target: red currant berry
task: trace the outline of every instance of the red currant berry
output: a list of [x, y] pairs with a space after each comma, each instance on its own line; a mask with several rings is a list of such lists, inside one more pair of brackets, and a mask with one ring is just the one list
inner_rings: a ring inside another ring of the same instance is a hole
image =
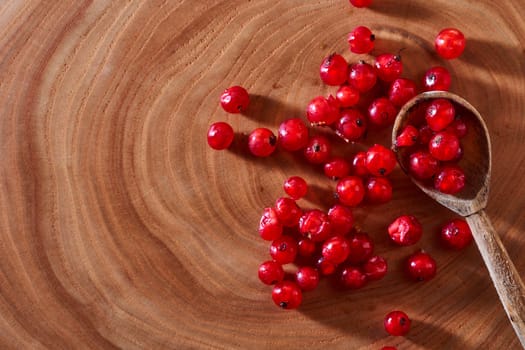
[[351, 142], [356, 141], [364, 135], [366, 131], [367, 127], [365, 118], [358, 110], [354, 109], [349, 109], [344, 111], [343, 111], [336, 125], [336, 134], [347, 142]]
[[336, 190], [336, 195], [339, 200], [341, 204], [349, 206], [356, 206], [361, 203], [364, 197], [365, 193], [365, 188], [362, 179], [358, 177], [354, 176], [349, 176], [342, 179], [337, 183]]
[[384, 325], [385, 329], [390, 335], [397, 336], [403, 336], [408, 333], [410, 329], [411, 321], [406, 313], [399, 311], [392, 311], [386, 315], [384, 321]]
[[445, 131], [441, 131], [443, 132], [439, 132], [432, 137], [429, 144], [429, 151], [432, 156], [438, 160], [443, 161], [448, 161], [453, 159], [458, 155], [458, 150], [460, 146], [458, 137], [452, 133]]
[[472, 240], [472, 234], [469, 226], [465, 220], [461, 219], [454, 219], [444, 224], [441, 230], [441, 238], [444, 243], [449, 247], [453, 249], [459, 250], [464, 248], [469, 245]]
[[313, 242], [321, 242], [330, 236], [331, 232], [331, 225], [330, 220], [327, 214], [317, 209], [313, 209], [304, 213], [301, 217], [299, 221], [299, 230], [304, 236], [308, 235]]
[[465, 137], [468, 131], [468, 128], [466, 124], [463, 120], [458, 118], [453, 121], [445, 130], [454, 134], [459, 138], [461, 138]]
[[315, 164], [319, 164], [324, 163], [328, 161], [331, 155], [331, 149], [332, 149], [330, 141], [325, 137], [321, 135], [317, 135], [310, 138], [306, 148], [304, 150], [304, 154], [308, 162]]
[[331, 179], [336, 180], [344, 177], [349, 175], [350, 169], [350, 163], [346, 159], [339, 157], [334, 157], [329, 162], [325, 163], [324, 168], [324, 172], [327, 177]]
[[407, 271], [411, 279], [418, 281], [424, 281], [432, 279], [436, 274], [436, 263], [434, 259], [427, 253], [420, 251], [410, 256], [407, 261]]
[[409, 79], [403, 78], [399, 78], [394, 80], [390, 86], [388, 94], [390, 100], [394, 106], [399, 107], [403, 106], [407, 102], [414, 97], [417, 93], [417, 88], [415, 82]]
[[369, 177], [366, 182], [366, 191], [365, 198], [368, 203], [375, 204], [383, 204], [389, 202], [392, 198], [392, 184], [387, 178], [383, 177]]
[[375, 36], [368, 27], [364, 26], [357, 26], [353, 31], [349, 33], [348, 38], [349, 48], [350, 46], [350, 51], [354, 53], [361, 54], [369, 53], [374, 47]]
[[354, 265], [360, 264], [365, 262], [371, 257], [373, 253], [374, 245], [372, 240], [369, 235], [363, 232], [357, 232], [350, 235], [349, 238], [350, 252], [346, 261]]
[[280, 237], [281, 237], [283, 230], [283, 226], [278, 219], [276, 210], [273, 208], [265, 208], [259, 224], [259, 233], [261, 237], [265, 240], [272, 241]]
[[310, 101], [307, 107], [307, 118], [310, 123], [317, 126], [324, 125], [328, 125], [332, 124], [338, 120], [339, 114], [339, 109], [337, 108], [335, 99], [331, 95], [328, 99], [322, 96], [318, 96]]
[[297, 200], [301, 199], [307, 194], [308, 190], [308, 186], [306, 181], [302, 177], [296, 176], [292, 176], [284, 182], [283, 186], [285, 193], [289, 195], [292, 199]]
[[352, 266], [347, 266], [341, 270], [340, 279], [342, 284], [345, 288], [352, 289], [357, 289], [361, 288], [365, 286], [367, 281], [366, 276], [360, 268]]
[[300, 217], [302, 216], [302, 211], [293, 199], [285, 197], [282, 197], [276, 200], [275, 207], [275, 211], [277, 215], [278, 220], [283, 224], [283, 226], [289, 227], [293, 227], [298, 225]]
[[266, 128], [256, 128], [249, 136], [248, 141], [248, 145], [250, 152], [254, 155], [258, 157], [266, 157], [272, 154], [275, 150], [277, 141], [277, 137], [273, 133], [272, 131]]
[[393, 103], [386, 97], [381, 97], [376, 99], [369, 105], [368, 110], [368, 118], [370, 123], [378, 127], [386, 127], [393, 124], [397, 113], [397, 110]]
[[440, 169], [436, 175], [434, 182], [434, 188], [443, 193], [450, 194], [455, 194], [459, 192], [464, 188], [465, 184], [465, 175], [463, 171], [459, 166], [455, 165], [447, 165]]
[[410, 215], [403, 215], [394, 220], [388, 227], [388, 233], [390, 237], [393, 242], [399, 245], [404, 246], [412, 245], [416, 243], [421, 239], [422, 235], [422, 226], [418, 220], [414, 216]]
[[425, 151], [417, 151], [419, 152], [412, 153], [409, 158], [409, 172], [416, 178], [420, 180], [428, 179], [432, 177], [436, 174], [439, 169], [439, 161], [432, 157], [429, 152]]
[[321, 275], [327, 276], [330, 275], [334, 274], [337, 268], [337, 264], [333, 262], [327, 260], [323, 257], [320, 257], [322, 258], [319, 258], [316, 264], [316, 266]]
[[363, 270], [366, 276], [368, 281], [378, 280], [382, 279], [386, 275], [388, 268], [387, 263], [385, 259], [379, 256], [371, 256], [363, 265]]
[[363, 177], [370, 175], [366, 166], [366, 160], [367, 156], [366, 152], [359, 152], [355, 154], [355, 155], [352, 162], [352, 169], [351, 173], [356, 176]]
[[278, 138], [279, 143], [284, 150], [289, 151], [297, 151], [305, 148], [308, 142], [309, 138], [309, 133], [308, 128], [301, 118], [292, 118], [284, 121], [280, 124], [278, 132]]
[[243, 87], [239, 86], [234, 86], [225, 90], [222, 94], [220, 100], [221, 105], [224, 110], [229, 113], [241, 113], [246, 111], [250, 101], [248, 92]]
[[373, 67], [363, 61], [359, 62], [350, 66], [349, 77], [348, 81], [350, 86], [356, 88], [361, 94], [370, 90], [375, 86], [377, 79], [376, 73]]
[[354, 221], [353, 215], [351, 209], [347, 207], [342, 205], [336, 204], [328, 210], [328, 214], [332, 229], [332, 233], [336, 235], [345, 235], [349, 233], [353, 227]]
[[347, 80], [348, 76], [348, 64], [344, 57], [338, 54], [334, 53], [325, 58], [322, 63], [320, 67], [320, 75], [321, 79], [325, 84], [333, 86], [341, 85]]
[[453, 59], [458, 57], [462, 54], [464, 50], [466, 45], [466, 41], [464, 36], [462, 32], [457, 29], [453, 28], [445, 28], [439, 32], [434, 42], [436, 51], [438, 55], [445, 59]]
[[361, 8], [368, 7], [372, 4], [372, 0], [350, 0], [350, 2], [354, 7]]
[[430, 141], [430, 140], [435, 133], [429, 126], [427, 123], [419, 128], [419, 142], [422, 146], [423, 145], [427, 146]]
[[339, 264], [346, 260], [350, 252], [350, 246], [348, 240], [342, 236], [334, 236], [324, 241], [322, 248], [322, 254], [323, 258], [334, 263], [335, 264]]
[[216, 122], [211, 125], [208, 131], [207, 135], [207, 139], [208, 145], [212, 148], [216, 150], [221, 150], [225, 149], [229, 147], [233, 141], [234, 137], [234, 131], [232, 127], [228, 123], [222, 122]]
[[279, 238], [273, 241], [270, 246], [270, 254], [273, 260], [282, 265], [294, 262], [297, 254], [297, 242], [293, 237], [284, 235]]
[[309, 291], [313, 290], [318, 286], [320, 277], [318, 271], [314, 268], [307, 266], [303, 266], [305, 267], [300, 267], [296, 273], [296, 282], [299, 287], [304, 291]]
[[444, 91], [448, 91], [450, 87], [451, 83], [451, 77], [449, 71], [445, 68], [440, 66], [436, 66], [429, 69], [425, 74], [423, 80], [423, 86], [426, 91], [439, 90]]
[[391, 82], [400, 77], [403, 71], [403, 66], [400, 55], [396, 55], [389, 53], [385, 53], [387, 54], [382, 54], [376, 57], [374, 64], [378, 78], [386, 82]]
[[337, 90], [336, 94], [336, 98], [341, 108], [349, 108], [354, 106], [358, 103], [360, 98], [360, 94], [358, 90], [348, 85], [343, 85]]
[[311, 239], [307, 238], [303, 238], [299, 240], [298, 245], [298, 254], [303, 257], [310, 257], [314, 254], [316, 250], [316, 246], [314, 242]]
[[259, 267], [258, 272], [258, 277], [264, 284], [271, 285], [281, 282], [284, 278], [285, 274], [281, 264], [271, 260], [262, 263]]
[[416, 144], [418, 140], [419, 133], [418, 129], [411, 125], [407, 125], [396, 138], [395, 146], [398, 147], [408, 147], [412, 146]]
[[395, 167], [397, 163], [395, 153], [391, 150], [379, 144], [376, 144], [368, 149], [366, 159], [366, 166], [369, 173], [376, 176], [385, 176], [391, 173]]
[[440, 131], [444, 129], [454, 120], [455, 114], [455, 109], [453, 105], [449, 100], [440, 98], [434, 100], [427, 106], [425, 118], [430, 128], [434, 131]]
[[296, 309], [301, 304], [302, 300], [302, 292], [300, 287], [295, 282], [289, 281], [282, 281], [274, 286], [272, 293], [272, 298], [275, 304], [280, 307], [284, 309]]

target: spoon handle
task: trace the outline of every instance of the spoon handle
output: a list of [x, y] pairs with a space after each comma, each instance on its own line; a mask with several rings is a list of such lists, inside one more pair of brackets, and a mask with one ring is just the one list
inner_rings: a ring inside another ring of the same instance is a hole
[[481, 211], [466, 218], [478, 247], [500, 299], [515, 331], [523, 347], [525, 348], [525, 287], [515, 267], [509, 257], [507, 252], [484, 210]]

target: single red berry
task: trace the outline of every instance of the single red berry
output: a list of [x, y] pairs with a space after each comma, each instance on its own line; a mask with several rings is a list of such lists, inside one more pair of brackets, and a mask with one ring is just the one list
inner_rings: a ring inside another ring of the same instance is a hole
[[394, 220], [388, 227], [388, 233], [390, 237], [393, 242], [399, 245], [404, 246], [412, 245], [416, 243], [421, 239], [422, 235], [422, 226], [415, 216], [409, 215], [403, 215]]
[[450, 194], [455, 194], [459, 192], [464, 188], [465, 184], [465, 174], [459, 166], [455, 165], [448, 165], [441, 168], [436, 175], [434, 182], [434, 188], [443, 193]]
[[397, 336], [403, 336], [407, 334], [410, 329], [411, 321], [406, 313], [397, 310], [391, 312], [387, 314], [384, 320], [384, 325], [385, 329], [390, 335]]
[[409, 277], [417, 281], [424, 281], [432, 279], [436, 274], [436, 262], [427, 252], [420, 251], [413, 254], [408, 258], [407, 263], [407, 270]]
[[300, 287], [295, 282], [289, 281], [282, 281], [274, 286], [272, 293], [272, 298], [275, 304], [280, 307], [284, 309], [296, 309], [301, 304], [302, 300], [302, 292]]
[[350, 2], [354, 7], [361, 8], [368, 7], [372, 4], [372, 0], [350, 0]]
[[429, 143], [429, 151], [432, 156], [438, 160], [443, 161], [448, 161], [453, 159], [458, 155], [458, 150], [460, 146], [458, 137], [454, 134], [446, 131], [441, 131], [443, 132], [439, 132], [432, 137]]
[[294, 262], [297, 254], [297, 241], [293, 237], [284, 235], [272, 242], [270, 246], [270, 254], [273, 260], [277, 262], [282, 265]]
[[221, 150], [225, 149], [229, 147], [233, 141], [234, 137], [234, 131], [232, 127], [228, 123], [224, 122], [217, 122], [212, 124], [209, 128], [207, 135], [207, 139], [208, 145], [212, 148], [216, 150]]
[[440, 98], [434, 100], [427, 106], [425, 118], [430, 128], [434, 131], [440, 131], [444, 129], [454, 120], [455, 114], [455, 109], [452, 103], [446, 99]]
[[401, 133], [397, 136], [395, 144], [396, 147], [409, 147], [414, 145], [417, 143], [419, 135], [419, 130], [413, 126], [411, 125], [407, 125], [406, 127], [402, 129]]
[[367, 179], [365, 186], [366, 188], [365, 200], [369, 203], [374, 204], [383, 204], [389, 202], [392, 198], [392, 186], [391, 181], [384, 177], [371, 177]]
[[369, 235], [363, 232], [357, 232], [350, 235], [349, 238], [350, 252], [346, 261], [353, 265], [361, 264], [365, 262], [372, 256], [374, 248], [373, 242]]
[[419, 143], [422, 145], [427, 146], [430, 141], [430, 140], [435, 133], [430, 127], [427, 123], [419, 128]]
[[320, 75], [321, 79], [325, 84], [333, 86], [341, 85], [347, 80], [348, 76], [348, 64], [344, 57], [338, 54], [334, 53], [325, 58], [322, 63], [320, 67]]
[[368, 176], [369, 174], [368, 170], [366, 166], [366, 160], [367, 156], [366, 152], [359, 152], [355, 154], [355, 155], [352, 162], [352, 167], [351, 171], [352, 175], [362, 177]]
[[353, 31], [349, 33], [348, 37], [348, 41], [350, 49], [350, 51], [354, 53], [361, 54], [369, 53], [374, 47], [375, 36], [369, 28], [365, 26], [357, 26]]
[[388, 96], [393, 105], [399, 108], [411, 99], [417, 94], [417, 87], [414, 81], [404, 78], [396, 78], [392, 83], [389, 89]]
[[468, 128], [465, 122], [460, 118], [456, 118], [445, 130], [454, 134], [459, 138], [463, 138], [467, 134], [468, 130]]
[[360, 94], [358, 90], [348, 85], [343, 85], [336, 91], [336, 98], [341, 108], [349, 108], [354, 106], [358, 103], [360, 98]]
[[275, 150], [277, 142], [277, 138], [272, 131], [266, 128], [256, 128], [249, 136], [248, 141], [248, 145], [250, 152], [254, 155], [258, 157], [266, 157], [272, 154]]
[[441, 238], [444, 243], [449, 247], [453, 249], [459, 250], [464, 248], [469, 245], [472, 240], [472, 233], [468, 224], [465, 220], [461, 219], [455, 219], [445, 223], [442, 227], [441, 232]]
[[403, 71], [403, 66], [400, 55], [395, 55], [391, 53], [386, 53], [380, 55], [376, 57], [374, 64], [378, 78], [386, 82], [391, 82], [400, 77]]
[[320, 277], [318, 272], [314, 267], [304, 266], [299, 268], [295, 275], [297, 285], [304, 291], [310, 291], [315, 289], [318, 285]]
[[327, 177], [331, 179], [336, 180], [344, 177], [349, 175], [350, 171], [350, 163], [345, 159], [341, 157], [334, 157], [328, 162], [324, 164], [324, 172]]
[[388, 268], [387, 263], [385, 259], [379, 256], [371, 256], [363, 265], [363, 271], [369, 281], [378, 280], [382, 279], [386, 275]]
[[306, 181], [301, 177], [297, 176], [293, 176], [284, 181], [283, 188], [286, 194], [288, 194], [292, 199], [297, 200], [301, 199], [307, 194], [308, 190], [308, 185]]
[[314, 164], [318, 164], [325, 163], [330, 158], [332, 149], [330, 141], [325, 137], [321, 135], [317, 135], [310, 138], [306, 148], [304, 150], [304, 154], [308, 162]]
[[283, 224], [283, 226], [289, 227], [293, 227], [298, 225], [300, 217], [302, 216], [302, 211], [293, 199], [285, 197], [282, 197], [276, 200], [275, 207], [275, 211], [277, 215], [278, 220]]
[[341, 270], [340, 279], [342, 284], [345, 288], [352, 289], [357, 289], [361, 288], [365, 286], [367, 281], [366, 276], [360, 268], [352, 266], [347, 266]]
[[325, 259], [334, 263], [339, 264], [346, 260], [350, 252], [350, 248], [349, 241], [345, 237], [341, 236], [334, 236], [324, 241], [322, 248], [322, 255]]
[[457, 29], [453, 28], [445, 28], [439, 32], [434, 42], [436, 51], [438, 55], [445, 59], [453, 59], [458, 57], [462, 54], [464, 50], [466, 45], [466, 41], [464, 36], [462, 32]]
[[258, 277], [264, 284], [271, 285], [281, 282], [284, 278], [285, 273], [284, 272], [282, 265], [272, 260], [261, 263], [259, 267], [258, 272]]
[[418, 151], [411, 154], [409, 158], [409, 172], [416, 178], [420, 180], [428, 179], [432, 177], [436, 174], [439, 169], [439, 161], [430, 155], [430, 153], [426, 151]]
[[281, 237], [283, 231], [283, 227], [282, 223], [278, 219], [276, 210], [273, 208], [265, 208], [259, 224], [259, 233], [261, 237], [265, 240], [272, 241], [280, 237]]
[[336, 188], [336, 195], [339, 200], [341, 204], [349, 206], [356, 206], [361, 203], [364, 197], [365, 193], [365, 188], [362, 179], [358, 177], [354, 176], [348, 176], [338, 181]]
[[299, 240], [298, 245], [298, 254], [303, 257], [310, 257], [315, 253], [316, 249], [316, 245], [311, 239], [307, 238], [303, 238]]
[[321, 275], [327, 276], [330, 275], [334, 274], [337, 268], [337, 264], [331, 261], [326, 260], [324, 257], [320, 257], [317, 262], [316, 266]]
[[337, 123], [335, 133], [347, 142], [351, 142], [356, 141], [362, 137], [365, 134], [367, 127], [366, 119], [358, 110], [354, 109], [347, 109], [342, 112], [339, 119]]
[[338, 204], [336, 204], [328, 210], [328, 214], [332, 229], [332, 233], [336, 235], [345, 235], [349, 233], [353, 227], [354, 221], [353, 215], [351, 209], [345, 206]]
[[314, 242], [321, 242], [330, 236], [331, 232], [331, 225], [329, 217], [327, 214], [317, 209], [313, 209], [306, 212], [302, 215], [299, 221], [299, 231], [304, 235], [309, 237]]
[[435, 66], [426, 71], [423, 80], [423, 86], [425, 91], [439, 90], [444, 91], [448, 91], [450, 87], [451, 83], [451, 76], [449, 72], [446, 68], [439, 66]]
[[367, 150], [366, 165], [367, 169], [370, 174], [377, 176], [385, 176], [391, 173], [395, 167], [397, 163], [395, 153], [391, 150], [379, 144], [375, 144]]
[[364, 62], [365, 61], [360, 61], [359, 63], [350, 65], [350, 68], [348, 81], [350, 86], [354, 87], [356, 89], [361, 93], [367, 92], [373, 88], [376, 83], [377, 79], [376, 73], [374, 69], [371, 65]]
[[339, 114], [339, 110], [336, 105], [337, 105], [334, 97], [330, 95], [328, 99], [322, 96], [316, 97], [310, 101], [307, 107], [307, 118], [309, 122], [313, 125], [328, 125], [332, 124], [338, 120]]
[[309, 132], [308, 128], [302, 119], [298, 118], [292, 118], [284, 121], [280, 124], [278, 131], [278, 140], [280, 145], [284, 150], [289, 151], [297, 151], [305, 148], [308, 142], [309, 138]]
[[250, 101], [248, 92], [243, 87], [239, 86], [234, 86], [225, 90], [222, 94], [220, 100], [221, 105], [224, 110], [229, 113], [241, 113], [245, 111], [248, 107]]
[[368, 108], [368, 118], [370, 123], [378, 127], [386, 127], [393, 124], [394, 121], [397, 114], [397, 110], [393, 103], [389, 99], [385, 97], [380, 97], [372, 101]]

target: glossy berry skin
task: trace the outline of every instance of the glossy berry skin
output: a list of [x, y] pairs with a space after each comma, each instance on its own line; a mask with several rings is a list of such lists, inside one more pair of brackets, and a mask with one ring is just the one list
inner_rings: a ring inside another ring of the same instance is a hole
[[376, 177], [372, 176], [367, 179], [365, 184], [366, 188], [366, 192], [365, 197], [366, 202], [372, 204], [383, 204], [389, 202], [392, 198], [392, 186], [391, 181], [384, 177]]
[[348, 85], [342, 85], [337, 91], [335, 97], [339, 104], [340, 108], [349, 108], [354, 106], [358, 103], [360, 98], [360, 94], [358, 90]]
[[419, 135], [419, 130], [412, 125], [407, 125], [406, 127], [402, 129], [401, 133], [397, 136], [395, 144], [396, 147], [409, 147], [414, 145], [417, 143]]
[[465, 220], [461, 219], [454, 219], [444, 224], [441, 229], [440, 234], [441, 239], [447, 247], [457, 250], [463, 249], [471, 243], [472, 239], [472, 233], [469, 226]]
[[446, 68], [440, 66], [436, 66], [431, 68], [427, 70], [423, 78], [423, 87], [425, 91], [435, 91], [439, 90], [444, 91], [448, 91], [450, 87], [451, 83], [451, 76], [449, 72]]
[[232, 127], [228, 123], [224, 122], [216, 122], [211, 125], [207, 133], [207, 139], [208, 145], [212, 148], [216, 150], [221, 150], [226, 149], [230, 146], [233, 141], [234, 137], [234, 131]]
[[353, 31], [349, 33], [348, 38], [349, 47], [351, 52], [358, 54], [364, 54], [368, 53], [373, 50], [374, 46], [375, 36], [368, 27], [364, 26], [357, 26]]
[[299, 240], [298, 245], [298, 254], [303, 257], [312, 257], [316, 250], [316, 245], [311, 239], [307, 238], [303, 238]]
[[368, 260], [372, 256], [374, 248], [373, 242], [370, 236], [363, 232], [355, 232], [349, 236], [350, 254], [348, 255], [347, 262], [354, 265], [361, 264]]
[[429, 145], [429, 151], [431, 155], [435, 158], [440, 161], [448, 161], [452, 160], [457, 156], [460, 145], [458, 137], [454, 134], [446, 131], [436, 133], [430, 140]]
[[297, 254], [297, 242], [293, 237], [284, 235], [279, 238], [273, 241], [270, 246], [270, 254], [273, 260], [282, 265], [294, 262]]
[[411, 175], [420, 180], [428, 179], [432, 177], [436, 174], [439, 169], [439, 161], [430, 155], [429, 151], [418, 151], [411, 154], [409, 158], [409, 171]]
[[449, 125], [445, 130], [454, 134], [459, 138], [461, 138], [465, 137], [468, 131], [468, 129], [467, 125], [462, 119], [458, 118], [457, 118], [450, 124]]
[[347, 142], [353, 142], [359, 140], [365, 133], [367, 128], [367, 124], [366, 119], [357, 109], [348, 109], [341, 112], [340, 118], [336, 124], [336, 128], [335, 133]]
[[455, 194], [459, 192], [464, 188], [465, 184], [465, 175], [463, 171], [459, 166], [455, 165], [448, 165], [441, 168], [438, 172], [435, 177], [434, 184], [434, 188], [443, 193], [448, 194]]
[[314, 290], [318, 286], [320, 277], [318, 271], [314, 268], [308, 266], [304, 266], [299, 268], [295, 275], [297, 285], [304, 291], [309, 291]]
[[455, 109], [453, 105], [449, 100], [440, 98], [432, 101], [428, 106], [425, 113], [425, 118], [431, 130], [438, 132], [444, 129], [454, 120], [455, 114]]
[[356, 89], [361, 93], [367, 92], [372, 89], [375, 85], [377, 80], [377, 76], [375, 70], [371, 65], [361, 61], [360, 63], [354, 64], [350, 66], [348, 82], [350, 86], [354, 87]]
[[376, 68], [377, 77], [383, 81], [387, 82], [391, 82], [400, 77], [403, 71], [403, 65], [400, 56], [389, 53], [385, 53], [380, 55], [376, 57], [374, 64], [375, 70]]
[[458, 57], [462, 54], [464, 50], [466, 45], [466, 41], [464, 36], [462, 32], [457, 29], [453, 28], [445, 28], [439, 32], [434, 42], [436, 51], [438, 55], [445, 59], [453, 59]]
[[282, 281], [274, 286], [272, 293], [272, 298], [275, 304], [280, 307], [284, 309], [295, 309], [299, 307], [302, 301], [302, 292], [300, 287], [295, 282], [289, 281]]
[[388, 227], [388, 233], [392, 241], [397, 244], [401, 246], [407, 246], [412, 245], [416, 243], [421, 239], [422, 235], [422, 226], [415, 216], [409, 215], [403, 215], [394, 220]]
[[262, 239], [272, 241], [282, 236], [283, 231], [283, 227], [282, 223], [278, 219], [276, 210], [273, 208], [265, 208], [259, 224], [259, 233]]
[[334, 236], [324, 241], [322, 248], [322, 255], [325, 260], [332, 262], [335, 264], [339, 264], [346, 260], [350, 252], [350, 246], [349, 242], [345, 237], [341, 236]]
[[307, 107], [307, 118], [311, 125], [330, 125], [337, 121], [339, 114], [339, 110], [337, 106], [337, 102], [334, 97], [330, 95], [328, 98], [321, 96], [316, 97], [310, 101]]
[[348, 76], [348, 64], [346, 60], [343, 56], [334, 53], [325, 58], [321, 64], [320, 69], [320, 75], [321, 79], [324, 83], [328, 85], [335, 86], [343, 84], [347, 80]]
[[301, 217], [299, 221], [299, 230], [302, 235], [307, 236], [314, 242], [321, 242], [328, 238], [332, 234], [330, 220], [327, 214], [317, 209], [313, 209], [304, 213]]
[[367, 281], [366, 276], [360, 268], [352, 266], [347, 266], [341, 270], [340, 279], [341, 283], [345, 288], [352, 289], [359, 289], [365, 286]]
[[264, 284], [271, 285], [281, 282], [284, 278], [285, 273], [282, 267], [282, 265], [272, 260], [261, 263], [259, 267], [258, 272], [258, 277]]
[[388, 270], [388, 266], [386, 260], [378, 255], [370, 257], [363, 265], [362, 268], [364, 273], [368, 281], [378, 280], [382, 279], [386, 274]]
[[349, 162], [345, 159], [340, 157], [334, 157], [328, 162], [324, 164], [324, 172], [327, 177], [331, 179], [336, 180], [344, 177], [349, 175], [351, 166]]
[[367, 170], [366, 163], [367, 153], [365, 152], [359, 152], [354, 155], [354, 157], [352, 161], [352, 167], [351, 174], [355, 176], [364, 177], [369, 175], [368, 168]]
[[308, 128], [304, 122], [301, 118], [293, 118], [283, 121], [280, 125], [278, 131], [278, 140], [279, 144], [284, 150], [293, 152], [305, 148], [308, 142], [309, 138], [309, 132]]
[[420, 251], [413, 254], [408, 258], [407, 263], [407, 271], [410, 278], [416, 281], [426, 281], [432, 279], [436, 274], [436, 262], [427, 252]]
[[289, 227], [293, 227], [298, 225], [300, 217], [302, 216], [302, 211], [293, 199], [285, 197], [282, 197], [276, 200], [275, 207], [275, 211], [277, 215], [278, 220], [281, 222], [283, 226]]
[[277, 142], [277, 138], [272, 131], [266, 128], [257, 128], [249, 134], [248, 141], [248, 146], [250, 151], [254, 156], [261, 157], [266, 157], [270, 155], [275, 151]]
[[411, 321], [406, 313], [397, 310], [389, 313], [385, 316], [384, 323], [384, 327], [387, 332], [391, 335], [396, 336], [404, 336], [410, 331]]
[[326, 276], [331, 275], [335, 273], [338, 265], [333, 262], [326, 260], [324, 257], [320, 257], [317, 261], [316, 263], [316, 267], [321, 275]]
[[354, 7], [361, 8], [368, 7], [372, 4], [372, 0], [350, 0], [350, 4], [354, 6]]
[[332, 234], [337, 235], [347, 235], [351, 230], [354, 224], [354, 218], [351, 209], [345, 206], [338, 204], [336, 204], [328, 210], [328, 215], [331, 225], [332, 230]]
[[354, 176], [349, 176], [342, 179], [337, 183], [336, 190], [336, 195], [339, 200], [341, 204], [348, 206], [356, 206], [361, 203], [364, 198], [365, 194], [365, 188], [362, 179], [358, 177]]
[[330, 159], [331, 155], [331, 151], [332, 147], [330, 141], [325, 137], [321, 135], [317, 135], [310, 138], [309, 142], [304, 150], [304, 154], [307, 161], [313, 164], [321, 164], [326, 162]]
[[220, 102], [222, 107], [226, 112], [235, 114], [244, 112], [248, 107], [250, 101], [249, 96], [247, 90], [240, 86], [234, 86], [225, 90], [222, 94], [220, 98]]
[[415, 82], [409, 79], [403, 78], [397, 78], [391, 84], [388, 92], [388, 96], [393, 105], [399, 108], [411, 99], [417, 94], [417, 87]]
[[297, 176], [293, 176], [284, 181], [283, 188], [285, 193], [289, 195], [292, 199], [297, 200], [301, 199], [307, 194], [308, 190], [308, 185], [306, 181], [301, 177]]
[[368, 119], [371, 124], [377, 127], [381, 128], [389, 126], [393, 124], [397, 114], [397, 110], [393, 103], [389, 99], [385, 97], [379, 97], [370, 104], [368, 108]]
[[395, 167], [397, 163], [395, 153], [391, 150], [379, 144], [375, 144], [367, 150], [366, 155], [366, 166], [369, 173], [376, 176], [385, 176], [391, 173]]
[[429, 126], [427, 123], [419, 128], [419, 143], [422, 145], [427, 146], [430, 141], [430, 140], [435, 133]]

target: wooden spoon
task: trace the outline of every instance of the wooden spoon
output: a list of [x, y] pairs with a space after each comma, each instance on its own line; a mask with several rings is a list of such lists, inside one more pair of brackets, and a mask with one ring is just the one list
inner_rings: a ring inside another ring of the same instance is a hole
[[401, 108], [396, 118], [392, 133], [393, 150], [396, 152], [400, 166], [409, 176], [407, 160], [409, 155], [407, 148], [396, 148], [395, 143], [396, 137], [412, 118], [418, 118], [418, 109], [423, 110], [426, 101], [438, 98], [444, 98], [449, 100], [454, 104], [457, 114], [461, 115], [468, 127], [468, 134], [462, 141], [464, 152], [460, 165], [466, 173], [466, 184], [464, 189], [456, 195], [448, 195], [435, 190], [431, 184], [424, 183], [410, 176], [412, 181], [429, 196], [444, 206], [464, 217], [470, 226], [474, 239], [479, 249], [504, 308], [523, 347], [525, 348], [525, 287], [518, 273], [501, 241], [484, 210], [487, 205], [490, 181], [491, 167], [491, 151], [489, 134], [483, 119], [479, 113], [472, 105], [462, 98], [452, 93], [441, 91], [430, 91], [416, 96]]

